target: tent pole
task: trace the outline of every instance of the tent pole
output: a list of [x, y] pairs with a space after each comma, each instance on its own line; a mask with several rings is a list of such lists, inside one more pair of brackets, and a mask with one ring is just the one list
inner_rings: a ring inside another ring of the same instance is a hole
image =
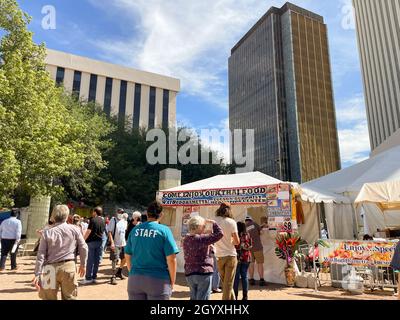
[[322, 201], [321, 203], [317, 204], [318, 203], [314, 203], [314, 206], [315, 204], [317, 208], [316, 212], [317, 210], [317, 223], [319, 238], [320, 239], [322, 238], [321, 227], [321, 216], [320, 218], [321, 211], [321, 207], [319, 206], [324, 205]]
[[358, 240], [359, 229], [359, 225], [358, 220], [359, 222], [357, 208], [358, 205], [354, 204], [356, 205], [352, 205], [353, 213], [354, 218], [355, 216], [355, 226], [353, 228], [353, 232], [355, 232], [355, 239]]

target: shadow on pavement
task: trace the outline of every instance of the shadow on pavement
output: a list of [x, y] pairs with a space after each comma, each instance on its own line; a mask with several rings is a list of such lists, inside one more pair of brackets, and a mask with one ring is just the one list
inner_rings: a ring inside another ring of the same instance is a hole
[[18, 293], [35, 292], [37, 292], [35, 288], [16, 288], [12, 289], [6, 289], [0, 290], [0, 293], [11, 293], [9, 294]]

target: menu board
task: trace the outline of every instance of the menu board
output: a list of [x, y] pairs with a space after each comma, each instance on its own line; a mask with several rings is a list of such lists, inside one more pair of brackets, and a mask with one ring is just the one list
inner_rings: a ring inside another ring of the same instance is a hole
[[267, 201], [268, 221], [268, 225], [270, 229], [275, 229], [279, 232], [292, 232], [297, 229], [297, 224], [295, 220], [293, 220], [292, 215], [291, 201], [290, 184], [278, 184], [276, 185], [272, 185], [267, 187]]
[[189, 233], [188, 223], [191, 217], [198, 216], [201, 208], [192, 206], [190, 207], [183, 207], [182, 223], [181, 232], [181, 236], [184, 237]]

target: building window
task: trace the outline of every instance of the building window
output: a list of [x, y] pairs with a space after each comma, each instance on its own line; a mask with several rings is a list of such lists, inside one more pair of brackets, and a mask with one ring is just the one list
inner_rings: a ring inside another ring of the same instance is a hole
[[93, 102], [96, 100], [97, 86], [97, 75], [93, 74], [92, 73], [90, 79], [89, 92], [89, 96], [88, 100], [89, 102]]
[[75, 71], [74, 74], [73, 87], [72, 92], [73, 90], [73, 94], [76, 94], [79, 98], [80, 92], [81, 82], [82, 72], [78, 71]]
[[163, 106], [162, 123], [162, 127], [164, 128], [168, 128], [169, 126], [169, 90], [165, 90], [164, 88], [163, 93]]
[[113, 79], [111, 78], [107, 78], [106, 81], [105, 90], [104, 107], [104, 111], [106, 114], [106, 115], [110, 116], [111, 108], [112, 90], [113, 83]]
[[122, 80], [121, 82], [120, 91], [119, 110], [119, 115], [118, 113], [119, 118], [119, 122], [121, 126], [124, 126], [125, 122], [126, 107], [127, 87], [127, 81]]
[[133, 127], [135, 128], [139, 128], [140, 122], [140, 116], [141, 98], [141, 84], [135, 84], [134, 101], [134, 108], [133, 123]]
[[65, 68], [59, 67], [57, 67], [56, 79], [56, 83], [59, 85], [61, 85], [63, 83], [64, 79], [65, 72]]
[[156, 88], [154, 87], [150, 87], [150, 91], [149, 108], [149, 116], [148, 127], [149, 129], [153, 129], [155, 126], [155, 114], [156, 96]]

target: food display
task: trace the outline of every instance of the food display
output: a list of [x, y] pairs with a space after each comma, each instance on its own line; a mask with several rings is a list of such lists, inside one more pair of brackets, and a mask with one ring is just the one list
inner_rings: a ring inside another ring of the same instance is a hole
[[392, 259], [396, 245], [396, 243], [392, 242], [355, 241], [343, 241], [341, 242], [337, 241], [328, 249], [322, 250], [322, 257], [324, 262], [339, 263], [343, 263], [362, 266], [369, 265], [377, 265], [388, 266]]

